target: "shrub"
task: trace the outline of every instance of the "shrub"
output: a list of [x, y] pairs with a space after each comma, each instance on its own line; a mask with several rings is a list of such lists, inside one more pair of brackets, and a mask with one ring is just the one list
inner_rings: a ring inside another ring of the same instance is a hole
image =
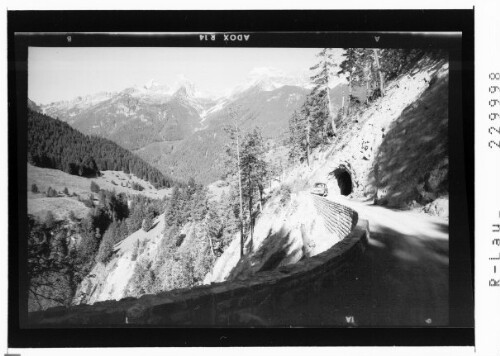
[[139, 240], [136, 240], [136, 243], [134, 245], [132, 254], [131, 259], [132, 261], [136, 261], [138, 256], [139, 244]]
[[138, 183], [136, 182], [132, 182], [131, 187], [133, 189], [139, 191], [143, 191], [144, 189], [144, 187]]
[[33, 183], [31, 187], [32, 194], [33, 193], [39, 193], [39, 190], [36, 184]]
[[68, 218], [72, 221], [76, 221], [77, 219], [77, 218], [74, 211], [72, 210], [71, 210], [68, 215]]
[[45, 226], [49, 229], [51, 229], [54, 227], [56, 220], [54, 215], [51, 211], [47, 211], [44, 221]]
[[181, 234], [177, 236], [175, 245], [176, 247], [180, 247], [182, 244], [186, 236], [186, 234]]
[[290, 200], [292, 191], [292, 189], [289, 185], [283, 184], [280, 188], [278, 192], [278, 194], [280, 197], [280, 204], [283, 206], [287, 204]]
[[63, 191], [63, 193], [67, 195], [68, 197], [70, 195], [69, 191], [67, 187], [65, 187]]
[[148, 215], [147, 217], [143, 219], [142, 226], [142, 228], [145, 232], [149, 231], [152, 227], [153, 223], [152, 217]]
[[54, 189], [50, 187], [49, 187], [47, 191], [47, 197], [56, 197], [57, 195], [57, 191]]
[[114, 251], [113, 252], [114, 243], [112, 233], [108, 230], [104, 235], [97, 254], [96, 257], [96, 262], [100, 262], [105, 264], [109, 262], [112, 256]]
[[100, 190], [100, 186], [99, 188], [98, 184], [93, 181], [91, 181], [90, 188], [91, 191], [95, 193], [98, 193]]
[[93, 208], [94, 206], [93, 202], [92, 197], [89, 196], [88, 198], [83, 198], [79, 197], [79, 199], [85, 206], [89, 208]]

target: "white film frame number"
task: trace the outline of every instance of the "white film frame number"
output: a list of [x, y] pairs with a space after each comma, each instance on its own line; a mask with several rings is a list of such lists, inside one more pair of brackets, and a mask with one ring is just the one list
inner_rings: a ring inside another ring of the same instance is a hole
[[[489, 75], [489, 79], [493, 81], [500, 80], [500, 72], [491, 72]], [[493, 98], [489, 100], [489, 106], [493, 108], [500, 105], [500, 99]], [[500, 134], [500, 126], [498, 129], [492, 126], [488, 128], [488, 134], [493, 135]], [[494, 140], [489, 140], [488, 145], [492, 150], [495, 146], [500, 149], [500, 139], [498, 142]], [[493, 94], [500, 91], [500, 87], [492, 84], [489, 88], [489, 93]], [[494, 120], [498, 118], [500, 114], [496, 112], [489, 113], [489, 120]]]

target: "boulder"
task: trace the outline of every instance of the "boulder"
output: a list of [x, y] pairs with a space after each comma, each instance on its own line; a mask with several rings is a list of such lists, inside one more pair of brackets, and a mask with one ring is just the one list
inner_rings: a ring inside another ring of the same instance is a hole
[[441, 217], [448, 219], [449, 217], [449, 199], [446, 195], [446, 197], [441, 197], [435, 200], [428, 204], [424, 206], [424, 212], [428, 213], [428, 214]]

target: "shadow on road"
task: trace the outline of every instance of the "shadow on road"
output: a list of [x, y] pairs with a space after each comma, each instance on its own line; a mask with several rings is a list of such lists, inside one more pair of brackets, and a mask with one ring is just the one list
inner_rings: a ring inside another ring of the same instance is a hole
[[[441, 239], [431, 239], [424, 236], [408, 236], [388, 228], [380, 228], [372, 234], [363, 259], [353, 266], [345, 276], [334, 282], [330, 282], [318, 293], [310, 295], [306, 303], [282, 310], [278, 306], [272, 311], [272, 315], [259, 315], [268, 325], [297, 326], [442, 326], [448, 324], [448, 241]], [[438, 227], [445, 230], [445, 224]]]

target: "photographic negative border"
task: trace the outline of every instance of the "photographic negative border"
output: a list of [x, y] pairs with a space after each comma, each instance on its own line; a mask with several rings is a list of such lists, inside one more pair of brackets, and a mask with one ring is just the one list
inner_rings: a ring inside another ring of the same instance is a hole
[[[351, 10], [347, 11], [321, 10], [255, 11], [12, 11], [8, 11], [9, 177], [9, 310], [8, 318], [9, 330], [8, 343], [10, 347], [50, 347], [213, 346], [382, 346], [386, 345], [415, 346], [474, 345], [473, 319], [474, 233], [474, 52], [474, 10]], [[154, 46], [189, 47], [199, 46], [292, 47], [327, 47], [333, 47], [385, 47], [418, 47], [429, 46], [448, 49], [450, 56], [449, 114], [450, 170], [450, 328], [305, 328], [301, 329], [263, 328], [127, 328], [27, 329], [21, 322], [27, 315], [19, 317], [23, 281], [27, 274], [23, 259], [26, 243], [21, 237], [26, 235], [26, 144], [27, 46], [118, 46], [131, 47]], [[230, 42], [202, 43], [193, 33], [252, 33], [251, 43]], [[72, 35], [72, 43], [68, 44], [67, 35]], [[176, 36], [167, 36], [167, 32], [176, 32]], [[375, 42], [375, 36], [380, 36], [382, 40]], [[446, 32], [436, 36], [432, 32]], [[450, 34], [461, 31], [461, 36]]]

